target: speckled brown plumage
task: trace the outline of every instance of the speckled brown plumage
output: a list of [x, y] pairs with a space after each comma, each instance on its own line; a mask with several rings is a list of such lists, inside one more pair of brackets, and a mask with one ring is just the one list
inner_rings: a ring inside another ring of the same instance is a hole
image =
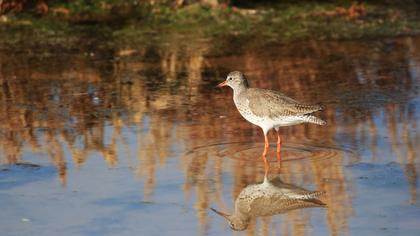
[[275, 118], [285, 116], [298, 116], [312, 113], [317, 111], [322, 110], [322, 106], [318, 105], [309, 105], [301, 104], [295, 100], [279, 92], [265, 89], [253, 88], [248, 88], [244, 93], [237, 95], [244, 99], [249, 100], [249, 107], [252, 112], [257, 116], [266, 116], [271, 118]]

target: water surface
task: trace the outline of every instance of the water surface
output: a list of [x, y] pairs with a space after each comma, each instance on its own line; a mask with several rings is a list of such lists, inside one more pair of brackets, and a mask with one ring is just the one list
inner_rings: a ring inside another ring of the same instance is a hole
[[264, 166], [260, 157], [263, 147], [262, 131], [244, 120], [234, 108], [231, 90], [214, 88], [231, 70], [240, 70], [246, 74], [252, 86], [279, 90], [305, 103], [323, 103], [327, 109], [317, 114], [328, 122], [328, 126], [302, 125], [281, 129], [284, 145], [281, 167], [276, 164], [274, 133], [269, 136], [272, 144], [268, 157], [271, 165], [269, 176], [281, 178], [284, 183], [314, 191], [325, 191], [323, 201], [328, 207], [298, 209], [281, 214], [253, 219], [243, 235], [419, 235], [420, 210], [418, 189], [419, 185], [420, 105], [420, 38], [403, 38], [364, 41], [310, 42], [238, 49], [235, 42], [198, 40], [193, 43], [180, 39], [165, 43], [155, 43], [105, 48], [82, 45], [80, 50], [63, 50], [54, 48], [0, 47], [0, 208], [1, 235], [237, 235], [223, 218], [211, 211], [211, 207], [231, 213], [236, 198], [244, 187], [264, 180]]

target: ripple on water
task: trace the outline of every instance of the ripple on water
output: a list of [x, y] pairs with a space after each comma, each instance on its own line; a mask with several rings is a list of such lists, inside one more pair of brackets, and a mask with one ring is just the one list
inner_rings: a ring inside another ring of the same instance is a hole
[[[356, 156], [352, 150], [337, 146], [321, 145], [310, 143], [282, 143], [281, 157], [283, 162], [288, 162], [306, 160], [310, 159], [317, 161], [323, 161], [335, 158], [335, 157], [350, 156]], [[250, 162], [261, 162], [260, 156], [261, 156], [264, 144], [263, 143], [243, 142], [228, 142], [226, 143], [217, 143], [196, 147], [185, 154], [188, 155], [193, 155], [206, 153], [210, 156], [233, 159]], [[271, 144], [267, 157], [270, 162], [276, 162], [276, 156], [275, 154], [276, 146]]]

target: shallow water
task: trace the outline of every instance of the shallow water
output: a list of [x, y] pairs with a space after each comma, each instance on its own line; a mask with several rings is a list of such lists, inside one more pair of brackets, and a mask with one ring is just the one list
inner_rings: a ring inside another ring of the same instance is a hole
[[235, 49], [233, 44], [202, 39], [191, 45], [180, 40], [170, 43], [118, 47], [107, 49], [84, 47], [80, 50], [63, 50], [51, 48], [14, 48], [0, 47], [0, 149], [0, 235], [237, 235], [223, 218], [211, 211], [210, 207], [227, 212], [233, 212], [235, 199], [246, 186], [264, 181], [264, 166], [260, 156], [263, 148], [263, 138], [261, 130], [242, 119], [232, 103], [232, 90], [214, 88], [231, 70], [240, 70], [246, 73], [252, 86], [279, 90], [305, 103], [323, 103], [327, 109], [317, 114], [328, 122], [328, 126], [302, 125], [281, 129], [284, 144], [281, 167], [276, 162], [274, 133], [271, 137], [269, 178], [279, 177], [285, 183], [312, 191], [324, 191], [323, 201], [328, 207], [299, 209], [271, 216], [253, 218], [243, 235], [419, 235], [418, 220], [420, 216], [419, 194], [420, 96], [420, 37], [364, 41], [312, 42], [270, 46], [260, 49]]

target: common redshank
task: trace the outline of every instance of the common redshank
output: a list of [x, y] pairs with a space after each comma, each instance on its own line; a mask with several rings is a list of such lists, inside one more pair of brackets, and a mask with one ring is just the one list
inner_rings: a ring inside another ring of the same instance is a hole
[[210, 209], [222, 216], [226, 219], [233, 230], [246, 230], [251, 219], [262, 216], [268, 216], [282, 214], [295, 209], [314, 207], [326, 207], [326, 204], [318, 198], [325, 193], [322, 191], [311, 191], [298, 187], [294, 185], [285, 183], [278, 177], [275, 178], [270, 181], [265, 177], [263, 183], [249, 185], [242, 190], [235, 201], [234, 212], [231, 214], [224, 213], [213, 208]]
[[268, 131], [274, 128], [277, 133], [277, 157], [279, 164], [281, 159], [280, 153], [281, 149], [281, 138], [279, 132], [279, 127], [288, 126], [304, 123], [313, 123], [319, 125], [326, 125], [325, 121], [312, 115], [312, 113], [321, 110], [323, 106], [317, 105], [308, 105], [302, 104], [291, 98], [279, 92], [265, 89], [255, 88], [250, 88], [244, 74], [238, 71], [234, 71], [229, 73], [225, 81], [217, 85], [217, 87], [230, 86], [233, 90], [233, 99], [237, 109], [244, 118], [251, 123], [258, 126], [263, 130], [265, 142], [264, 149], [262, 155], [267, 172], [268, 164], [266, 157], [269, 145], [269, 143], [267, 135]]

